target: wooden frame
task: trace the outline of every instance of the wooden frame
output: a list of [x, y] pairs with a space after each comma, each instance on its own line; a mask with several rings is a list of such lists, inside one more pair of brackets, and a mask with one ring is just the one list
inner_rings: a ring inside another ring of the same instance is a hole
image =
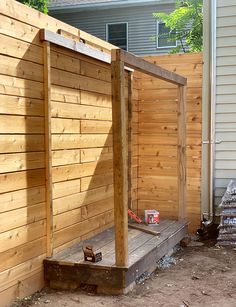
[[53, 208], [52, 185], [52, 162], [51, 129], [51, 58], [51, 53], [50, 42], [45, 41], [43, 42], [44, 62], [44, 104], [45, 122], [44, 120], [45, 128], [45, 167], [46, 189], [46, 253], [48, 257], [53, 256]]
[[130, 71], [128, 79], [128, 105], [126, 105], [125, 98], [125, 70], [131, 71], [134, 69], [154, 77], [171, 83], [178, 86], [178, 130], [177, 153], [178, 171], [177, 169], [178, 183], [179, 219], [184, 219], [186, 214], [186, 159], [185, 155], [186, 149], [186, 119], [185, 121], [186, 89], [187, 79], [182, 76], [139, 58], [132, 54], [120, 49], [112, 49], [110, 55], [87, 46], [80, 42], [64, 37], [59, 34], [43, 29], [42, 28], [40, 35], [41, 40], [44, 41], [45, 50], [45, 116], [47, 123], [45, 123], [45, 130], [48, 135], [48, 139], [46, 139], [46, 164], [47, 192], [47, 252], [48, 256], [52, 255], [52, 239], [51, 235], [52, 219], [52, 200], [50, 166], [51, 165], [50, 150], [50, 122], [49, 118], [50, 114], [50, 76], [49, 65], [50, 61], [47, 55], [48, 49], [50, 52], [50, 43], [52, 43], [109, 64], [111, 63], [112, 103], [113, 133], [113, 157], [114, 191], [114, 206], [115, 240], [116, 266], [123, 267], [128, 267], [128, 218], [127, 211], [131, 204], [131, 141], [132, 137], [131, 114], [132, 77]]
[[127, 113], [129, 108], [125, 108], [125, 97], [124, 90], [125, 78], [124, 67], [126, 66], [152, 76], [171, 83], [178, 86], [178, 130], [177, 153], [178, 171], [177, 169], [178, 183], [179, 219], [185, 219], [186, 197], [186, 163], [185, 150], [186, 126], [185, 114], [186, 94], [186, 90], [187, 79], [181, 76], [171, 72], [137, 57], [134, 55], [120, 49], [115, 49], [111, 51], [112, 59], [111, 63], [112, 79], [113, 137], [113, 150], [114, 194], [115, 228], [115, 238], [116, 266], [128, 267], [128, 244], [127, 240], [128, 234], [127, 211], [128, 207], [128, 196], [130, 193], [131, 185], [129, 184], [130, 176], [127, 170], [127, 165], [131, 167], [128, 162], [127, 153], [127, 148], [129, 148], [130, 137], [127, 137], [127, 126], [129, 126], [129, 135], [132, 135], [130, 124], [126, 123], [129, 117]]

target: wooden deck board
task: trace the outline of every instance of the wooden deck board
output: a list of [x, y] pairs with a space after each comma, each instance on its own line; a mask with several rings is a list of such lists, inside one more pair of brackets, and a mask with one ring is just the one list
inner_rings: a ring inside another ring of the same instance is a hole
[[159, 237], [154, 236], [144, 244], [135, 250], [129, 256], [129, 266], [131, 266], [137, 261], [143, 257], [153, 249], [157, 247], [161, 246], [161, 244], [167, 240], [172, 236], [180, 229], [184, 226], [183, 222], [179, 221], [173, 221], [165, 230]]
[[[152, 235], [145, 233], [140, 233], [141, 232], [137, 230], [135, 230], [139, 232], [139, 234], [135, 237], [129, 236], [128, 243], [128, 251], [129, 255], [135, 250], [138, 248], [139, 248], [146, 242], [153, 238], [153, 235]], [[102, 261], [95, 264], [96, 265], [98, 266], [102, 264], [105, 265], [109, 265], [115, 267], [115, 250], [113, 249], [114, 250], [110, 250], [110, 252], [104, 255], [103, 254], [103, 259]]]
[[[78, 263], [84, 263], [83, 245], [89, 244], [93, 246], [93, 250], [97, 252], [102, 252], [103, 260], [97, 263], [91, 263], [91, 265], [100, 266], [115, 266], [114, 233], [114, 228], [110, 228], [95, 236], [91, 238], [74, 245], [71, 247], [55, 255], [50, 259], [53, 261], [58, 261]], [[160, 236], [157, 237], [155, 236], [136, 229], [129, 229], [128, 236], [128, 244], [129, 246], [128, 251], [130, 256], [133, 252], [143, 246], [143, 244], [149, 245], [153, 242], [154, 246], [157, 242], [161, 242], [166, 237], [164, 234], [168, 229], [168, 235], [173, 229], [174, 231], [173, 225], [175, 225], [176, 221], [166, 220], [162, 220], [159, 225], [145, 225], [141, 224], [140, 227], [145, 229], [149, 229], [160, 232]], [[153, 238], [153, 241], [147, 242]]]
[[95, 251], [96, 251], [114, 240], [114, 229], [110, 228], [91, 238], [74, 245], [73, 246], [62, 251], [54, 255], [51, 259], [57, 261], [64, 260], [71, 257], [76, 254], [77, 254], [78, 259], [83, 259], [83, 254], [82, 247], [87, 244], [92, 245]]
[[[113, 261], [114, 261], [113, 263], [115, 263], [115, 261], [111, 255], [113, 255], [115, 246], [114, 236], [112, 241], [107, 242], [100, 247], [99, 247], [98, 243], [95, 247], [92, 243], [93, 241], [91, 240], [90, 242], [88, 239], [88, 244], [93, 245], [94, 249], [94, 251], [98, 252], [102, 252], [103, 257], [102, 261], [98, 262], [99, 263], [94, 263], [94, 265], [110, 265], [112, 260]], [[72, 256], [67, 258], [67, 261], [71, 261], [77, 263], [84, 263], [84, 258], [82, 248], [83, 244], [82, 243], [81, 249], [82, 250], [77, 253], [73, 254]], [[132, 229], [133, 230], [129, 230], [129, 236], [128, 240], [130, 241], [136, 238], [140, 233], [139, 231]], [[107, 262], [103, 259], [109, 259], [109, 263], [107, 260]], [[104, 256], [109, 255], [106, 257]], [[103, 244], [105, 242], [104, 240]]]
[[[130, 228], [128, 232], [129, 261], [127, 267], [119, 267], [115, 265], [114, 229], [112, 228], [101, 233], [92, 238], [68, 248], [64, 251], [59, 253], [52, 258], [49, 258], [44, 261], [45, 273], [45, 277], [52, 287], [60, 287], [64, 288], [67, 285], [79, 286], [82, 283], [97, 286], [98, 291], [117, 294], [122, 293], [142, 274], [147, 271], [151, 272], [155, 270], [157, 261], [175, 246], [187, 233], [187, 223], [183, 221], [162, 220], [160, 225], [152, 226], [145, 226], [161, 233], [159, 236], [149, 234], [140, 230]], [[101, 251], [103, 254], [103, 260], [97, 263], [84, 262], [82, 248], [83, 244], [91, 244], [96, 252]]]

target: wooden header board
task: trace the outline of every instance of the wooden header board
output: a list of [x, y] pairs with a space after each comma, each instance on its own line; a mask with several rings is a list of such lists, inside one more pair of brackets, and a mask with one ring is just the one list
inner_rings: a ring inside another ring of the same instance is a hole
[[185, 115], [186, 93], [185, 89], [187, 83], [187, 79], [181, 76], [146, 61], [120, 49], [115, 49], [111, 51], [112, 63], [111, 61], [112, 81], [113, 137], [113, 162], [114, 184], [114, 211], [115, 233], [116, 266], [128, 266], [128, 227], [127, 218], [129, 187], [128, 182], [129, 178], [127, 170], [128, 161], [127, 160], [127, 148], [130, 147], [128, 143], [130, 138], [126, 134], [128, 125], [127, 121], [128, 117], [125, 99], [125, 78], [124, 69], [125, 65], [141, 72], [171, 83], [177, 85], [179, 94], [178, 105], [178, 150], [177, 157], [178, 169], [179, 219], [184, 219], [186, 215], [185, 211], [186, 207], [186, 122]]
[[184, 77], [177, 74], [173, 72], [171, 72], [161, 67], [149, 62], [130, 53], [120, 49], [115, 49], [111, 51], [112, 57], [112, 61], [120, 61], [125, 63], [123, 64], [133, 69], [152, 76], [168, 82], [172, 83], [176, 85], [181, 85], [183, 86], [187, 84], [187, 79]]

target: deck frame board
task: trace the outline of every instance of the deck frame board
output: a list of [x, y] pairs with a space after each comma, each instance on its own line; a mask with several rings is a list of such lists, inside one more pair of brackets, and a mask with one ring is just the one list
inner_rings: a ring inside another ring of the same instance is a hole
[[114, 235], [112, 241], [110, 240], [114, 231], [113, 229], [108, 230], [86, 241], [89, 245], [92, 242], [100, 242], [99, 238], [103, 238], [103, 246], [96, 245], [97, 250], [103, 251], [107, 250], [104, 255], [103, 261], [99, 263], [92, 263], [81, 261], [76, 257], [81, 257], [81, 252], [78, 252], [78, 248], [82, 249], [82, 242], [67, 250], [74, 251], [74, 255], [64, 253], [63, 259], [59, 253], [52, 258], [48, 258], [44, 260], [45, 276], [46, 281], [53, 287], [62, 289], [69, 288], [69, 289], [78, 287], [83, 284], [93, 285], [97, 287], [97, 291], [104, 293], [114, 294], [125, 293], [128, 288], [135, 283], [136, 278], [145, 272], [151, 272], [155, 270], [157, 261], [175, 246], [187, 233], [187, 223], [183, 221], [164, 221], [160, 224], [161, 234], [159, 237], [134, 229], [129, 230], [129, 262], [127, 267], [115, 266], [115, 258]]

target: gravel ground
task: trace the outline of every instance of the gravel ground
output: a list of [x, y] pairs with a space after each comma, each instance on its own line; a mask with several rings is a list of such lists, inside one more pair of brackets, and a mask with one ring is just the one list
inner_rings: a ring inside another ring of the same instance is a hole
[[146, 279], [141, 280], [134, 290], [127, 295], [117, 296], [109, 296], [99, 295], [81, 290], [71, 292], [55, 291], [49, 289], [45, 289], [31, 297], [15, 303], [13, 307], [32, 306], [40, 306], [57, 307], [61, 306], [74, 307], [108, 306], [147, 307], [151, 306], [182, 307], [188, 306], [214, 307], [236, 307], [236, 249], [222, 248], [215, 247], [213, 242], [206, 242], [203, 244], [196, 244], [199, 242], [193, 242], [187, 247], [182, 249], [175, 253], [171, 260], [172, 264], [164, 268], [158, 269], [150, 276]]

